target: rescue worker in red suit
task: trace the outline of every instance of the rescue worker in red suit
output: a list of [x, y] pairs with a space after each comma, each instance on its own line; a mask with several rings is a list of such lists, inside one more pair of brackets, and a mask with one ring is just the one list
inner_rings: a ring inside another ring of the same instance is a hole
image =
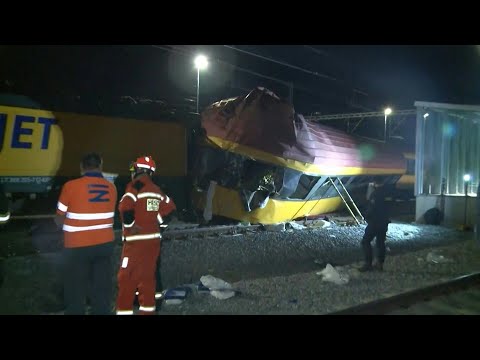
[[138, 290], [139, 314], [155, 314], [156, 308], [155, 292], [156, 288], [156, 273], [157, 261], [160, 257], [161, 225], [165, 226], [164, 219], [177, 209], [174, 202], [152, 181], [151, 177], [155, 171], [156, 165], [151, 156], [145, 156], [137, 159], [132, 165], [130, 169], [133, 180], [127, 184], [125, 192], [119, 203], [119, 210], [122, 222], [123, 236], [123, 247], [120, 268], [118, 272], [118, 292], [116, 306], [116, 315], [133, 315], [133, 310], [136, 293]]

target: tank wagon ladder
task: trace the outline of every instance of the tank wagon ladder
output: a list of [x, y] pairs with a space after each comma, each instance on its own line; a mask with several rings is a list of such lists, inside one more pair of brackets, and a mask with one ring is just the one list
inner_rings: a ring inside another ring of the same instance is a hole
[[341, 188], [350, 202], [355, 211], [356, 211], [357, 215], [355, 215], [350, 206], [345, 198], [342, 194], [341, 190], [337, 186], [331, 176], [329, 179], [331, 183], [334, 187], [337, 192], [353, 218], [357, 224], [358, 225], [365, 222], [364, 218], [357, 206], [339, 177], [336, 178]]

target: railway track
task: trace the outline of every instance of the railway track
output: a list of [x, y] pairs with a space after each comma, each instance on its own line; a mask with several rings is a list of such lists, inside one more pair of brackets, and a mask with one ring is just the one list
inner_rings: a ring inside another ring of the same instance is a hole
[[[174, 228], [165, 230], [162, 235], [164, 239], [169, 239], [182, 240], [180, 239], [203, 238], [212, 235], [232, 235], [241, 234], [250, 231], [257, 231], [262, 225], [220, 225], [218, 226], [207, 226], [203, 227], [193, 226], [188, 226], [181, 228]], [[38, 236], [53, 236], [62, 234], [62, 230], [52, 229], [48, 229], [41, 231], [35, 231], [35, 225], [32, 229], [26, 229], [29, 232], [34, 232]], [[114, 232], [116, 239], [121, 240], [121, 229], [115, 229]], [[22, 230], [8, 230], [4, 233], [16, 234], [15, 233], [25, 232], [25, 229]]]
[[403, 293], [397, 295], [352, 307], [343, 310], [330, 313], [327, 315], [480, 315], [480, 272], [476, 272], [426, 287]]
[[[170, 225], [162, 234], [164, 239], [174, 239], [176, 240], [196, 238], [204, 238], [213, 235], [236, 235], [249, 232], [257, 231], [265, 227], [262, 225], [243, 225], [239, 224], [225, 225], [212, 225], [202, 226], [198, 224], [189, 223], [175, 224]], [[31, 223], [31, 229], [23, 228], [21, 230], [8, 226], [4, 229], [6, 233], [13, 233], [25, 231], [30, 231], [49, 222], [49, 226], [45, 228], [41, 231], [37, 231], [38, 235], [48, 235], [61, 234], [60, 230], [56, 229], [52, 221], [55, 215], [48, 215], [39, 215], [13, 216], [11, 223], [23, 221], [27, 221]], [[320, 220], [304, 220], [302, 221], [290, 221], [289, 223], [301, 225], [312, 228], [318, 224]], [[349, 225], [354, 221], [347, 217], [343, 216], [335, 220], [338, 223], [345, 223]], [[121, 229], [115, 229], [114, 231], [116, 238], [121, 239]], [[273, 227], [266, 226], [265, 228], [273, 230]], [[285, 226], [288, 230], [288, 225]]]

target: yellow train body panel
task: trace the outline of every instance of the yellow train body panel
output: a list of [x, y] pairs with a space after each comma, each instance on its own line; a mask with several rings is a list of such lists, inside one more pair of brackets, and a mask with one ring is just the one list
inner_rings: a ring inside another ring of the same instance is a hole
[[4, 120], [0, 125], [0, 134], [3, 134], [2, 144], [0, 154], [0, 176], [7, 177], [46, 177], [56, 175], [61, 163], [63, 147], [64, 143], [62, 131], [57, 124], [49, 123], [48, 119], [55, 120], [55, 115], [50, 111], [4, 106], [0, 106], [0, 113]]
[[[219, 215], [244, 222], [267, 224], [274, 224], [308, 216], [313, 216], [333, 212], [339, 209], [342, 205], [342, 201], [340, 197], [334, 197], [317, 200], [304, 201], [298, 200], [278, 200], [270, 199], [265, 207], [248, 212], [243, 208], [239, 193], [235, 190], [230, 189], [217, 185], [215, 189], [215, 193], [212, 200], [212, 214]], [[204, 209], [206, 201], [206, 192], [196, 192], [193, 196], [193, 200], [197, 208]]]
[[104, 163], [104, 172], [128, 175], [129, 164], [139, 156], [150, 155], [154, 158], [157, 164], [156, 176], [185, 176], [187, 171], [186, 129], [181, 125], [176, 123], [124, 118], [118, 118], [72, 113], [55, 113], [64, 135], [65, 141], [63, 156], [65, 160], [59, 170], [59, 176], [77, 176], [79, 172], [79, 162], [84, 153], [90, 151], [96, 151], [103, 155]]

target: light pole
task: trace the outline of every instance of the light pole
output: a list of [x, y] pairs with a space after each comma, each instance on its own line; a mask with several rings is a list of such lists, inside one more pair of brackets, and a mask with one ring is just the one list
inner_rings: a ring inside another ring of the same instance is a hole
[[464, 183], [465, 203], [464, 214], [464, 219], [463, 230], [465, 231], [469, 230], [469, 226], [467, 224], [467, 215], [468, 195], [468, 188], [470, 183], [471, 177], [469, 174], [465, 174], [463, 177]]
[[208, 59], [203, 55], [199, 55], [195, 58], [194, 63], [197, 70], [197, 92], [196, 105], [196, 109], [197, 115], [199, 112], [199, 95], [200, 75], [200, 70], [203, 70], [207, 68], [208, 64]]
[[384, 141], [386, 144], [387, 136], [387, 116], [391, 114], [392, 113], [392, 109], [388, 107], [384, 111], [385, 118], [384, 131]]

